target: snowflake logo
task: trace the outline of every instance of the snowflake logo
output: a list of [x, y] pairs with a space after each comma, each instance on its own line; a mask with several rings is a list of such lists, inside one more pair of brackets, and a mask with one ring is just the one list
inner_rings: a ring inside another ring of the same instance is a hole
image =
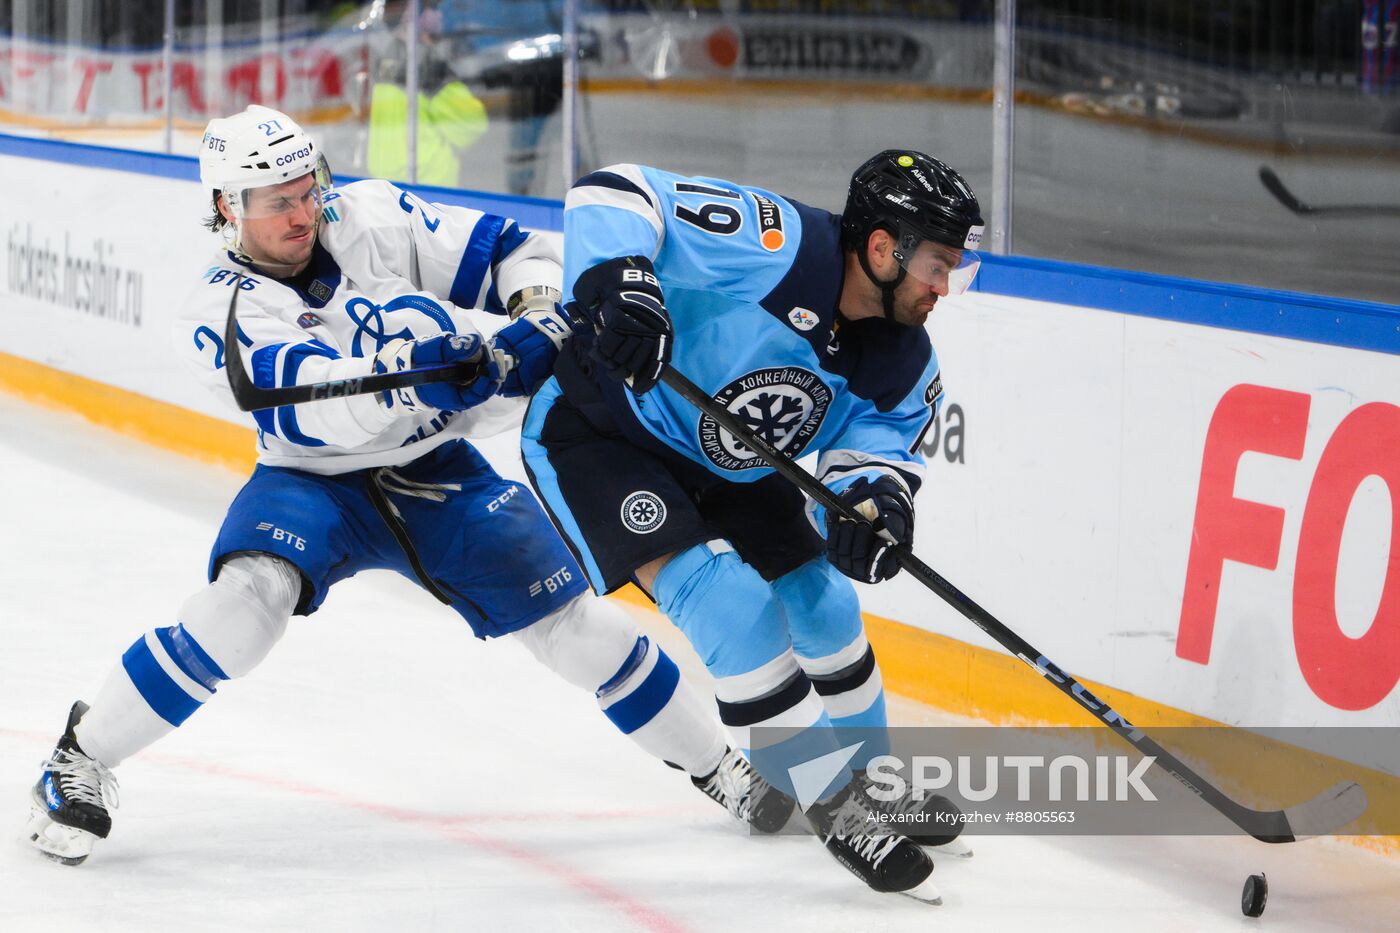
[[[794, 428], [798, 426], [805, 417], [805, 406], [802, 399], [775, 392], [761, 392], [734, 410], [735, 414], [744, 424], [769, 443], [779, 448]], [[735, 440], [736, 446], [748, 448]]]
[[620, 514], [623, 524], [631, 531], [638, 534], [648, 534], [654, 531], [664, 523], [667, 513], [665, 504], [656, 494], [644, 490], [634, 492], [626, 497], [622, 504]]
[[[774, 447], [795, 458], [814, 438], [823, 422], [832, 398], [832, 391], [815, 373], [796, 367], [781, 367], [752, 372], [733, 381], [714, 396], [715, 400], [729, 410], [747, 427]], [[763, 466], [763, 461], [748, 447], [708, 417], [702, 417], [697, 427], [701, 449], [712, 462], [723, 470], [740, 470]]]

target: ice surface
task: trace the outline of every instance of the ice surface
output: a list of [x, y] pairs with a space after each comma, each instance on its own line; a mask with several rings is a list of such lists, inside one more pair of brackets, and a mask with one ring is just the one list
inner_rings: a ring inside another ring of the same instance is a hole
[[[118, 769], [123, 795], [113, 835], [78, 869], [48, 863], [17, 840], [32, 784], [74, 698], [90, 698], [121, 652], [144, 630], [172, 623], [178, 603], [202, 584], [208, 547], [241, 476], [151, 450], [79, 420], [0, 396], [0, 506], [0, 827], [0, 930], [562, 930], [871, 931], [936, 930], [1242, 930], [1394, 929], [1400, 913], [1400, 863], [1327, 840], [1270, 847], [1246, 839], [977, 837], [971, 861], [938, 860], [942, 908], [869, 892], [830, 860], [810, 838], [752, 839], [677, 774], [646, 757], [617, 735], [588, 697], [557, 681], [513, 643], [478, 643], [457, 618], [407, 582], [387, 573], [362, 575], [337, 587], [315, 617], [296, 620], [269, 659], [248, 678], [227, 684], [184, 728]], [[1238, 909], [1245, 876], [1267, 872], [1271, 897], [1262, 921], [1245, 920]], [[891, 716], [901, 724], [950, 721], [934, 711], [895, 699]], [[634, 609], [670, 648], [678, 645], [674, 632]]]

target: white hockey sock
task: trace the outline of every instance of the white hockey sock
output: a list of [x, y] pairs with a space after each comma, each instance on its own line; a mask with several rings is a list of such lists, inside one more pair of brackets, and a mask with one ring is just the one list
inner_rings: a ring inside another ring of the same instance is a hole
[[247, 555], [234, 558], [222, 566], [217, 580], [187, 600], [177, 614], [178, 624], [146, 633], [131, 646], [107, 678], [74, 734], [84, 752], [110, 768], [177, 728], [215, 692], [220, 681], [244, 675], [265, 657], [283, 632], [297, 600], [300, 586], [298, 571], [285, 561], [265, 555]]
[[573, 684], [594, 693], [603, 712], [626, 735], [653, 756], [676, 765], [699, 777], [714, 771], [728, 744], [717, 718], [682, 677], [673, 661], [646, 637], [640, 635], [624, 610], [605, 600], [588, 595], [577, 598], [553, 614], [515, 634], [539, 661]]

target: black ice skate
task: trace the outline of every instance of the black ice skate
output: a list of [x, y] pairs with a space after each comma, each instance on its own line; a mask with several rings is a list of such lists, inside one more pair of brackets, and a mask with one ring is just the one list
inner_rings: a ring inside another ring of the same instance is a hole
[[912, 841], [887, 829], [878, 814], [879, 806], [866, 797], [858, 782], [854, 781], [827, 802], [814, 804], [807, 812], [807, 817], [824, 845], [839, 862], [873, 889], [883, 893], [902, 893], [933, 904], [941, 904], [941, 896], [931, 879], [933, 864], [927, 855]]
[[42, 766], [45, 770], [32, 790], [32, 811], [25, 835], [29, 842], [45, 856], [63, 864], [74, 865], [82, 863], [90, 853], [97, 839], [106, 838], [111, 830], [111, 819], [108, 808], [116, 809], [118, 803], [116, 780], [108, 768], [82, 751], [74, 736], [76, 726], [88, 709], [88, 705], [78, 700], [72, 707], [64, 733], [51, 756]]
[[722, 805], [737, 819], [748, 824], [757, 834], [775, 834], [786, 824], [796, 806], [794, 800], [771, 786], [754, 770], [743, 754], [732, 748], [728, 748], [714, 772], [702, 777], [691, 776], [692, 783], [709, 797]]
[[892, 831], [901, 833], [918, 845], [933, 848], [937, 854], [969, 859], [973, 854], [970, 846], [959, 837], [964, 827], [961, 809], [948, 798], [931, 793], [921, 799], [915, 799], [912, 790], [889, 801], [881, 799], [888, 794], [888, 787], [863, 778], [864, 789], [884, 818], [884, 824]]

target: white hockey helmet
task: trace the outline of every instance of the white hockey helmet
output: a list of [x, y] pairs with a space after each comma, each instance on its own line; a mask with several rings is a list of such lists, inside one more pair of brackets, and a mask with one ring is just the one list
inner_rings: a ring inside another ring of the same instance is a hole
[[282, 112], [258, 105], [250, 105], [244, 111], [225, 118], [214, 118], [207, 126], [200, 148], [200, 175], [202, 184], [216, 192], [223, 193], [230, 211], [240, 220], [246, 216], [247, 192], [251, 189], [279, 184], [314, 172], [319, 188], [328, 189], [331, 185], [330, 170], [318, 145], [294, 120]]

